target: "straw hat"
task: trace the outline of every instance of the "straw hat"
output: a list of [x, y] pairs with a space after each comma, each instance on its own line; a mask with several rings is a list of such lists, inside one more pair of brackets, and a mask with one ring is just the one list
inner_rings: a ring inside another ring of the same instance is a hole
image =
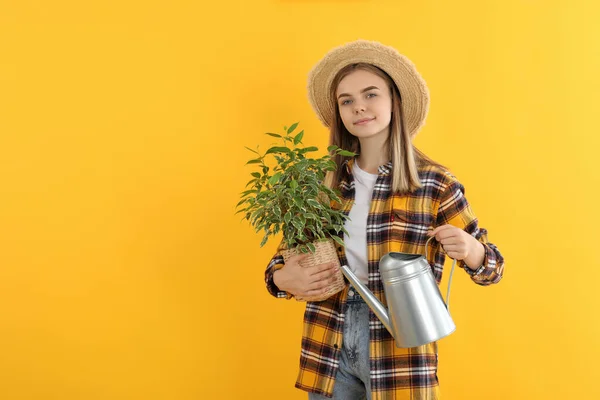
[[325, 126], [329, 128], [334, 120], [334, 105], [335, 99], [330, 96], [330, 87], [335, 76], [340, 69], [350, 64], [362, 62], [371, 64], [385, 71], [392, 79], [398, 87], [402, 101], [402, 109], [405, 120], [405, 126], [411, 136], [416, 135], [425, 122], [429, 107], [429, 91], [425, 81], [418, 72], [414, 64], [405, 56], [392, 47], [384, 45], [378, 42], [360, 39], [332, 49], [313, 67], [308, 76], [308, 94], [309, 100], [318, 117]]

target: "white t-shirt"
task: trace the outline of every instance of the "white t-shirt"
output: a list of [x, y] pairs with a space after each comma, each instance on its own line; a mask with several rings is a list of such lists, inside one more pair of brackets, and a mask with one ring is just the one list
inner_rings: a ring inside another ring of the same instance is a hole
[[346, 257], [348, 262], [348, 266], [361, 282], [366, 284], [368, 280], [367, 242], [366, 235], [367, 220], [369, 213], [373, 190], [378, 176], [377, 174], [371, 174], [360, 169], [356, 160], [353, 164], [353, 172], [355, 187], [355, 201], [349, 213], [350, 220], [346, 220], [344, 227], [348, 231], [349, 235], [344, 234], [344, 240]]

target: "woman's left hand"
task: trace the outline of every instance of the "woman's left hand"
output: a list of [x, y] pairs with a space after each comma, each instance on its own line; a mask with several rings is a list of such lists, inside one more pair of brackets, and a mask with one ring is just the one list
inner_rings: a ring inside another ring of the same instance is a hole
[[465, 231], [450, 224], [446, 224], [438, 227], [432, 231], [428, 232], [428, 236], [435, 236], [436, 240], [440, 243], [448, 256], [457, 260], [465, 260], [465, 263], [471, 268], [475, 268], [482, 264], [485, 254], [485, 249], [482, 243]]

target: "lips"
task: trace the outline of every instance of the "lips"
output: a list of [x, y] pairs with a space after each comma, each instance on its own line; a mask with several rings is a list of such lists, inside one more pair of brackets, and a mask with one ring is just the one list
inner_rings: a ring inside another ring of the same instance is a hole
[[355, 125], [363, 124], [371, 121], [375, 119], [376, 118], [365, 118], [354, 122]]

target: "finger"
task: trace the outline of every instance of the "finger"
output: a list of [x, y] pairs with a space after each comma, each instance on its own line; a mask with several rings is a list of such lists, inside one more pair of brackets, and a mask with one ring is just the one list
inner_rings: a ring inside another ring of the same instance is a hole
[[308, 288], [312, 290], [317, 290], [330, 287], [336, 280], [336, 278], [333, 274], [319, 281], [311, 283]]
[[452, 245], [456, 245], [460, 243], [460, 238], [459, 236], [451, 235], [452, 236], [447, 236], [443, 238], [442, 237], [439, 241], [443, 246]]
[[335, 262], [330, 262], [328, 263], [320, 264], [316, 266], [310, 267], [308, 272], [310, 276], [326, 271], [334, 269], [337, 266]]
[[304, 297], [315, 296], [320, 296], [324, 294], [328, 291], [328, 287], [323, 287], [325, 288], [315, 289], [311, 289], [306, 292], [304, 296]]
[[459, 250], [459, 246], [455, 244], [446, 244], [448, 245], [443, 245], [443, 248], [446, 253], [453, 251], [457, 251]]
[[448, 224], [447, 224], [437, 227], [432, 231], [427, 234], [430, 236], [434, 236], [438, 234], [438, 232], [443, 231], [449, 228], [450, 227], [452, 227], [452, 225]]
[[334, 276], [335, 270], [336, 269], [328, 269], [315, 274], [314, 274], [309, 277], [309, 281], [311, 284], [314, 283], [319, 282], [325, 279], [327, 279], [333, 276]]
[[459, 238], [460, 236], [460, 231], [456, 230], [458, 229], [454, 227], [451, 227], [454, 229], [448, 229], [441, 231], [436, 235], [436, 239], [440, 242], [442, 242], [445, 240], [449, 240], [455, 238]]

